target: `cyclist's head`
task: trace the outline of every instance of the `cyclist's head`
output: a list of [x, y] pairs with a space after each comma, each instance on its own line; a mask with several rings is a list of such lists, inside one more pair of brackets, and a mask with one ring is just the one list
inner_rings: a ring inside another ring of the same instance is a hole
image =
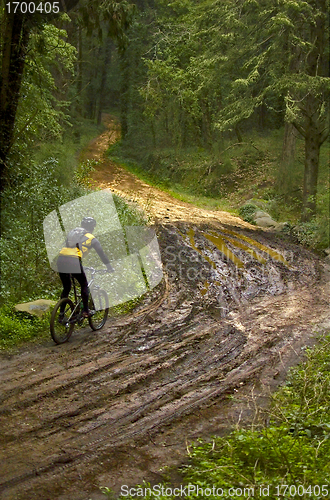
[[96, 220], [91, 217], [85, 217], [81, 222], [81, 227], [85, 228], [87, 231], [92, 232], [94, 231], [96, 224]]

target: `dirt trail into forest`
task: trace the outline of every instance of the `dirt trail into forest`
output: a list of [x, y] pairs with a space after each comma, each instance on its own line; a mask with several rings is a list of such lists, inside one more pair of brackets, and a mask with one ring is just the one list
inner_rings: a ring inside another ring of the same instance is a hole
[[224, 212], [208, 212], [178, 201], [140, 181], [104, 157], [103, 153], [116, 134], [109, 116], [105, 116], [109, 129], [92, 143], [85, 155], [103, 158], [94, 178], [98, 186], [107, 187], [144, 206], [155, 223], [165, 271], [168, 276], [133, 314], [110, 320], [102, 331], [91, 333], [88, 328], [74, 333], [69, 343], [57, 347], [50, 340], [40, 345], [30, 345], [10, 354], [1, 354], [0, 443], [0, 498], [8, 500], [95, 500], [105, 498], [98, 488], [105, 485], [120, 493], [121, 485], [133, 485], [145, 480], [155, 484], [163, 478], [162, 466], [185, 462], [189, 443], [199, 437], [222, 433], [240, 421], [257, 419], [256, 405], [266, 404], [270, 392], [283, 381], [288, 368], [300, 359], [303, 346], [315, 343], [315, 332], [323, 332], [330, 328], [329, 301], [329, 270], [315, 255], [248, 224]]

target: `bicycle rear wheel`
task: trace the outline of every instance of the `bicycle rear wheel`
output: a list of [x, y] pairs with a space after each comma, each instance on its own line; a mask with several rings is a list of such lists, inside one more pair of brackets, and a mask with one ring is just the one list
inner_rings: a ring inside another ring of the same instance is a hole
[[94, 300], [90, 294], [89, 298], [89, 310], [94, 313], [88, 317], [90, 327], [95, 331], [101, 329], [104, 325], [108, 316], [109, 307], [108, 300], [108, 296], [104, 290], [99, 290], [96, 292], [94, 292]]
[[[72, 301], [67, 298], [63, 298], [56, 304], [52, 312], [50, 322], [50, 332], [53, 339], [56, 344], [60, 344], [64, 343], [69, 340], [74, 328], [74, 324], [69, 322], [69, 318], [70, 318], [74, 309], [74, 305]], [[63, 316], [62, 318], [61, 309], [63, 310]]]

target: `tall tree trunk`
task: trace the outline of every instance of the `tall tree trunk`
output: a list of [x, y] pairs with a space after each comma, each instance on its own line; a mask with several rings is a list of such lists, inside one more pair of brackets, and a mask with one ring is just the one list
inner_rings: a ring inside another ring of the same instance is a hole
[[112, 48], [111, 43], [108, 39], [105, 43], [101, 77], [100, 86], [98, 92], [98, 98], [96, 106], [96, 119], [97, 125], [101, 125], [101, 120], [102, 112], [104, 104], [104, 100], [107, 77], [107, 72], [108, 72], [111, 59]]
[[130, 86], [129, 71], [129, 63], [125, 55], [125, 51], [121, 56], [121, 87], [120, 110], [121, 133], [121, 137], [124, 139], [128, 132], [128, 120], [129, 98], [129, 90]]
[[267, 110], [266, 106], [264, 102], [262, 102], [261, 107], [260, 105], [257, 111], [258, 111], [258, 119], [259, 127], [262, 131], [263, 130], [265, 129], [266, 117]]
[[312, 126], [306, 130], [305, 145], [305, 164], [304, 175], [303, 196], [302, 221], [308, 221], [316, 214], [316, 205], [317, 187], [319, 163], [319, 155], [321, 143], [320, 139], [320, 135], [315, 128]]
[[[316, 213], [316, 202], [320, 147], [328, 135], [328, 129], [325, 117], [320, 111], [320, 95], [310, 92], [301, 103], [302, 111], [305, 118], [305, 125], [302, 133], [305, 138], [305, 164], [304, 179], [303, 196], [302, 221], [309, 221]], [[327, 0], [315, 0], [315, 6], [322, 15], [318, 15], [315, 21], [311, 26], [310, 38], [313, 43], [313, 47], [308, 54], [307, 59], [307, 74], [312, 77], [319, 75], [323, 66], [322, 61], [326, 57], [325, 46], [326, 42], [325, 37], [325, 33], [326, 19], [328, 15], [327, 4]]]
[[242, 143], [243, 141], [242, 133], [241, 132], [238, 124], [237, 124], [234, 129], [235, 131], [236, 136], [239, 143]]
[[[9, 13], [6, 7], [2, 7], [3, 9], [1, 16], [3, 29], [1, 52], [1, 65], [2, 71], [0, 77], [0, 190], [3, 190], [6, 184], [8, 173], [7, 161], [9, 153], [14, 141], [14, 128], [16, 115], [20, 94], [20, 90], [31, 29], [34, 27], [41, 26], [57, 17], [57, 14], [42, 14], [36, 13], [32, 15], [17, 13], [15, 14], [13, 10]], [[79, 0], [60, 0], [59, 7], [60, 11], [69, 11], [77, 4]]]
[[292, 164], [295, 158], [296, 138], [297, 138], [295, 126], [291, 123], [285, 122], [285, 125], [283, 141], [281, 157], [281, 161], [283, 165], [288, 165]]
[[19, 99], [19, 92], [21, 84], [25, 59], [30, 33], [30, 29], [25, 21], [24, 16], [5, 13], [5, 27], [3, 39], [2, 58], [2, 74], [0, 82], [0, 167], [1, 189], [6, 185], [7, 167], [6, 162], [8, 155], [13, 143], [15, 118]]
[[78, 54], [77, 61], [77, 101], [76, 108], [78, 115], [82, 115], [82, 90], [83, 84], [82, 67], [83, 49], [82, 44], [83, 46], [82, 37], [82, 28], [79, 24], [78, 27], [78, 31], [77, 50]]
[[277, 180], [276, 182], [279, 192], [286, 195], [290, 193], [294, 187], [292, 184], [292, 169], [295, 157], [295, 152], [297, 133], [296, 129], [292, 123], [285, 122], [284, 136], [283, 137], [282, 151], [277, 174]]

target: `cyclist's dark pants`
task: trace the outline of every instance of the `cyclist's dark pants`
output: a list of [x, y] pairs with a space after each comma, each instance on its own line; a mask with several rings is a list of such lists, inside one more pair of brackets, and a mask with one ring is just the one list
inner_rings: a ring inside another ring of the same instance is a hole
[[59, 255], [57, 262], [57, 267], [59, 274], [61, 280], [63, 285], [63, 290], [60, 298], [67, 298], [71, 289], [71, 280], [70, 275], [77, 280], [80, 285], [81, 289], [81, 293], [83, 304], [83, 310], [88, 313], [88, 286], [87, 279], [80, 261], [76, 258], [69, 256]]
[[[81, 293], [83, 304], [83, 310], [88, 313], [88, 285], [86, 277], [84, 273], [79, 274], [71, 274], [71, 276], [77, 280], [81, 287]], [[72, 283], [71, 284], [71, 279], [70, 274], [66, 273], [61, 273], [60, 271], [59, 275], [63, 285], [63, 290], [60, 298], [67, 298], [70, 292]]]

